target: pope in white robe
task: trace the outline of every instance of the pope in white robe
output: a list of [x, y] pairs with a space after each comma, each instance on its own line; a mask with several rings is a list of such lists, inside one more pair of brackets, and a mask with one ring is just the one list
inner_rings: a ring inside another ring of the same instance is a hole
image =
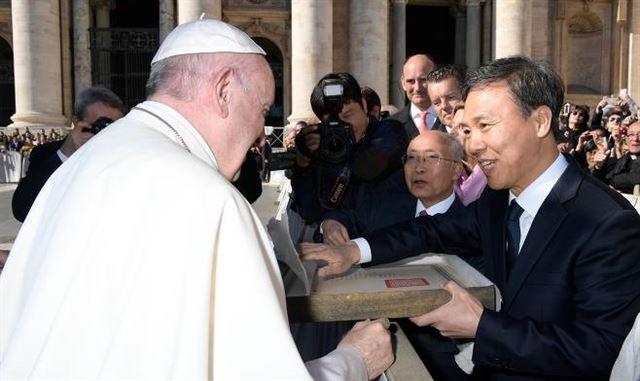
[[0, 380], [31, 379], [254, 380], [367, 379], [365, 364], [355, 349], [343, 345], [327, 356], [305, 366], [290, 335], [281, 277], [267, 234], [249, 204], [219, 171], [220, 165], [205, 138], [184, 116], [164, 103], [146, 101], [91, 139], [53, 174], [40, 193], [20, 231], [0, 279]]

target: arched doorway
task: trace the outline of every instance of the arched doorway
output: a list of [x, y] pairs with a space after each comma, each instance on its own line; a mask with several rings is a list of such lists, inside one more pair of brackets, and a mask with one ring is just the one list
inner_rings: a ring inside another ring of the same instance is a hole
[[274, 103], [271, 109], [268, 117], [265, 123], [268, 126], [284, 126], [284, 107], [283, 98], [284, 74], [283, 55], [277, 45], [267, 38], [259, 37], [253, 37], [253, 40], [265, 50], [267, 61], [272, 69], [275, 80], [275, 94]]
[[454, 63], [455, 45], [455, 18], [451, 12], [451, 8], [447, 6], [439, 6], [407, 5], [406, 12], [406, 53], [407, 57], [415, 54], [426, 53], [433, 57], [437, 63], [441, 64], [450, 63]]
[[13, 58], [13, 53], [10, 44], [2, 38], [0, 38], [0, 126], [8, 126], [11, 122], [10, 118], [15, 112], [15, 88], [14, 81]]

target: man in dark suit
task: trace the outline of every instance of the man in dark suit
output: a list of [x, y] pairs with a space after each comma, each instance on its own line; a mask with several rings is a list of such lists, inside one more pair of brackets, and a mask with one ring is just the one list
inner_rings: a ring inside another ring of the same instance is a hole
[[403, 73], [401, 79], [401, 84], [406, 93], [409, 103], [401, 110], [390, 118], [395, 119], [403, 124], [406, 133], [409, 140], [413, 138], [423, 131], [432, 130], [437, 130], [446, 132], [446, 128], [439, 122], [435, 111], [431, 106], [431, 102], [427, 93], [427, 75], [434, 69], [435, 65], [432, 59], [423, 53], [409, 57], [406, 61], [403, 67]]
[[464, 77], [464, 72], [462, 68], [456, 65], [444, 65], [430, 72], [427, 76], [427, 91], [431, 104], [437, 115], [440, 126], [444, 127], [446, 132], [451, 132], [455, 107], [462, 101], [462, 90], [461, 88]]
[[464, 208], [454, 195], [454, 184], [460, 174], [463, 151], [462, 146], [454, 137], [439, 131], [429, 131], [416, 137], [411, 141], [404, 157], [403, 170], [395, 173], [387, 178], [384, 183], [375, 188], [363, 187], [354, 198], [356, 202], [352, 208], [334, 210], [325, 214], [321, 225], [324, 236], [324, 242], [331, 244], [342, 244], [347, 242], [350, 237], [359, 237], [381, 228], [426, 214], [433, 215], [445, 212], [451, 208]]
[[23, 222], [38, 194], [50, 176], [63, 162], [85, 143], [95, 135], [89, 128], [100, 118], [104, 117], [114, 121], [124, 116], [125, 108], [120, 98], [110, 90], [103, 87], [92, 87], [82, 91], [78, 96], [74, 105], [73, 128], [65, 139], [44, 144], [36, 147], [31, 151], [29, 159], [29, 166], [25, 177], [20, 180], [12, 199], [12, 210], [15, 218], [19, 221]]
[[[414, 138], [409, 145], [405, 158], [403, 171], [399, 171], [388, 178], [386, 187], [383, 191], [365, 188], [356, 196], [357, 202], [353, 209], [340, 209], [327, 213], [322, 224], [325, 242], [332, 244], [342, 244], [347, 242], [350, 237], [360, 237], [378, 229], [425, 215], [434, 216], [445, 212], [454, 215], [466, 213], [466, 208], [454, 193], [454, 185], [460, 174], [463, 149], [460, 143], [454, 136], [438, 131], [428, 131]], [[399, 322], [416, 351], [435, 380], [465, 380], [469, 377], [457, 365], [453, 356], [459, 352], [453, 341], [439, 334], [437, 330], [429, 327], [418, 327], [404, 319]], [[482, 271], [482, 256], [468, 257], [470, 265]]]
[[355, 242], [335, 247], [309, 245], [303, 249], [306, 259], [324, 259], [329, 265], [320, 270], [320, 275], [340, 273], [356, 262], [379, 263], [427, 251], [444, 251], [464, 255], [477, 251], [484, 255], [485, 275], [501, 289], [503, 298], [501, 312], [487, 310], [472, 296], [452, 281], [443, 286], [453, 295], [451, 301], [438, 309], [412, 320], [417, 324], [433, 326], [449, 337], [475, 339], [473, 353], [474, 375], [494, 380], [519, 380], [608, 379], [615, 359], [640, 307], [640, 216], [625, 199], [581, 171], [571, 158], [558, 153], [556, 142], [560, 137], [557, 120], [563, 101], [563, 83], [550, 65], [523, 57], [511, 57], [497, 60], [473, 72], [465, 85], [466, 104], [463, 122], [471, 150], [487, 175], [489, 187], [464, 218], [452, 218], [446, 214], [407, 222], [362, 238], [370, 250], [370, 261]]

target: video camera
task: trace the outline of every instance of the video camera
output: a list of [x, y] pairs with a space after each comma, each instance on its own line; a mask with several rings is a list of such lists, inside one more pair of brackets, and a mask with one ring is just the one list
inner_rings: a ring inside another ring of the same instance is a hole
[[89, 126], [91, 127], [84, 127], [82, 128], [82, 132], [89, 132], [95, 135], [112, 123], [115, 121], [107, 117], [101, 117], [97, 119]]
[[[319, 124], [316, 131], [306, 131], [302, 130], [296, 137], [296, 146], [299, 151], [306, 156], [311, 157], [317, 157], [320, 161], [332, 164], [340, 164], [344, 163], [348, 160], [354, 140], [353, 132], [349, 125], [342, 121], [339, 116], [344, 104], [343, 98], [344, 90], [342, 83], [336, 79], [327, 79], [322, 82], [323, 100], [329, 112], [327, 120]], [[320, 148], [315, 152], [310, 152], [305, 141], [307, 133], [318, 133], [320, 136]]]

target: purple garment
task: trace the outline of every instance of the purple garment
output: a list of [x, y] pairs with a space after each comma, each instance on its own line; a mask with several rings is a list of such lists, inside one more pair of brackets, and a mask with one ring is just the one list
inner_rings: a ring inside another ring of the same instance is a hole
[[487, 183], [487, 179], [484, 173], [481, 169], [479, 165], [475, 165], [470, 175], [467, 175], [465, 171], [463, 170], [454, 187], [455, 192], [465, 206], [478, 199], [482, 193]]

